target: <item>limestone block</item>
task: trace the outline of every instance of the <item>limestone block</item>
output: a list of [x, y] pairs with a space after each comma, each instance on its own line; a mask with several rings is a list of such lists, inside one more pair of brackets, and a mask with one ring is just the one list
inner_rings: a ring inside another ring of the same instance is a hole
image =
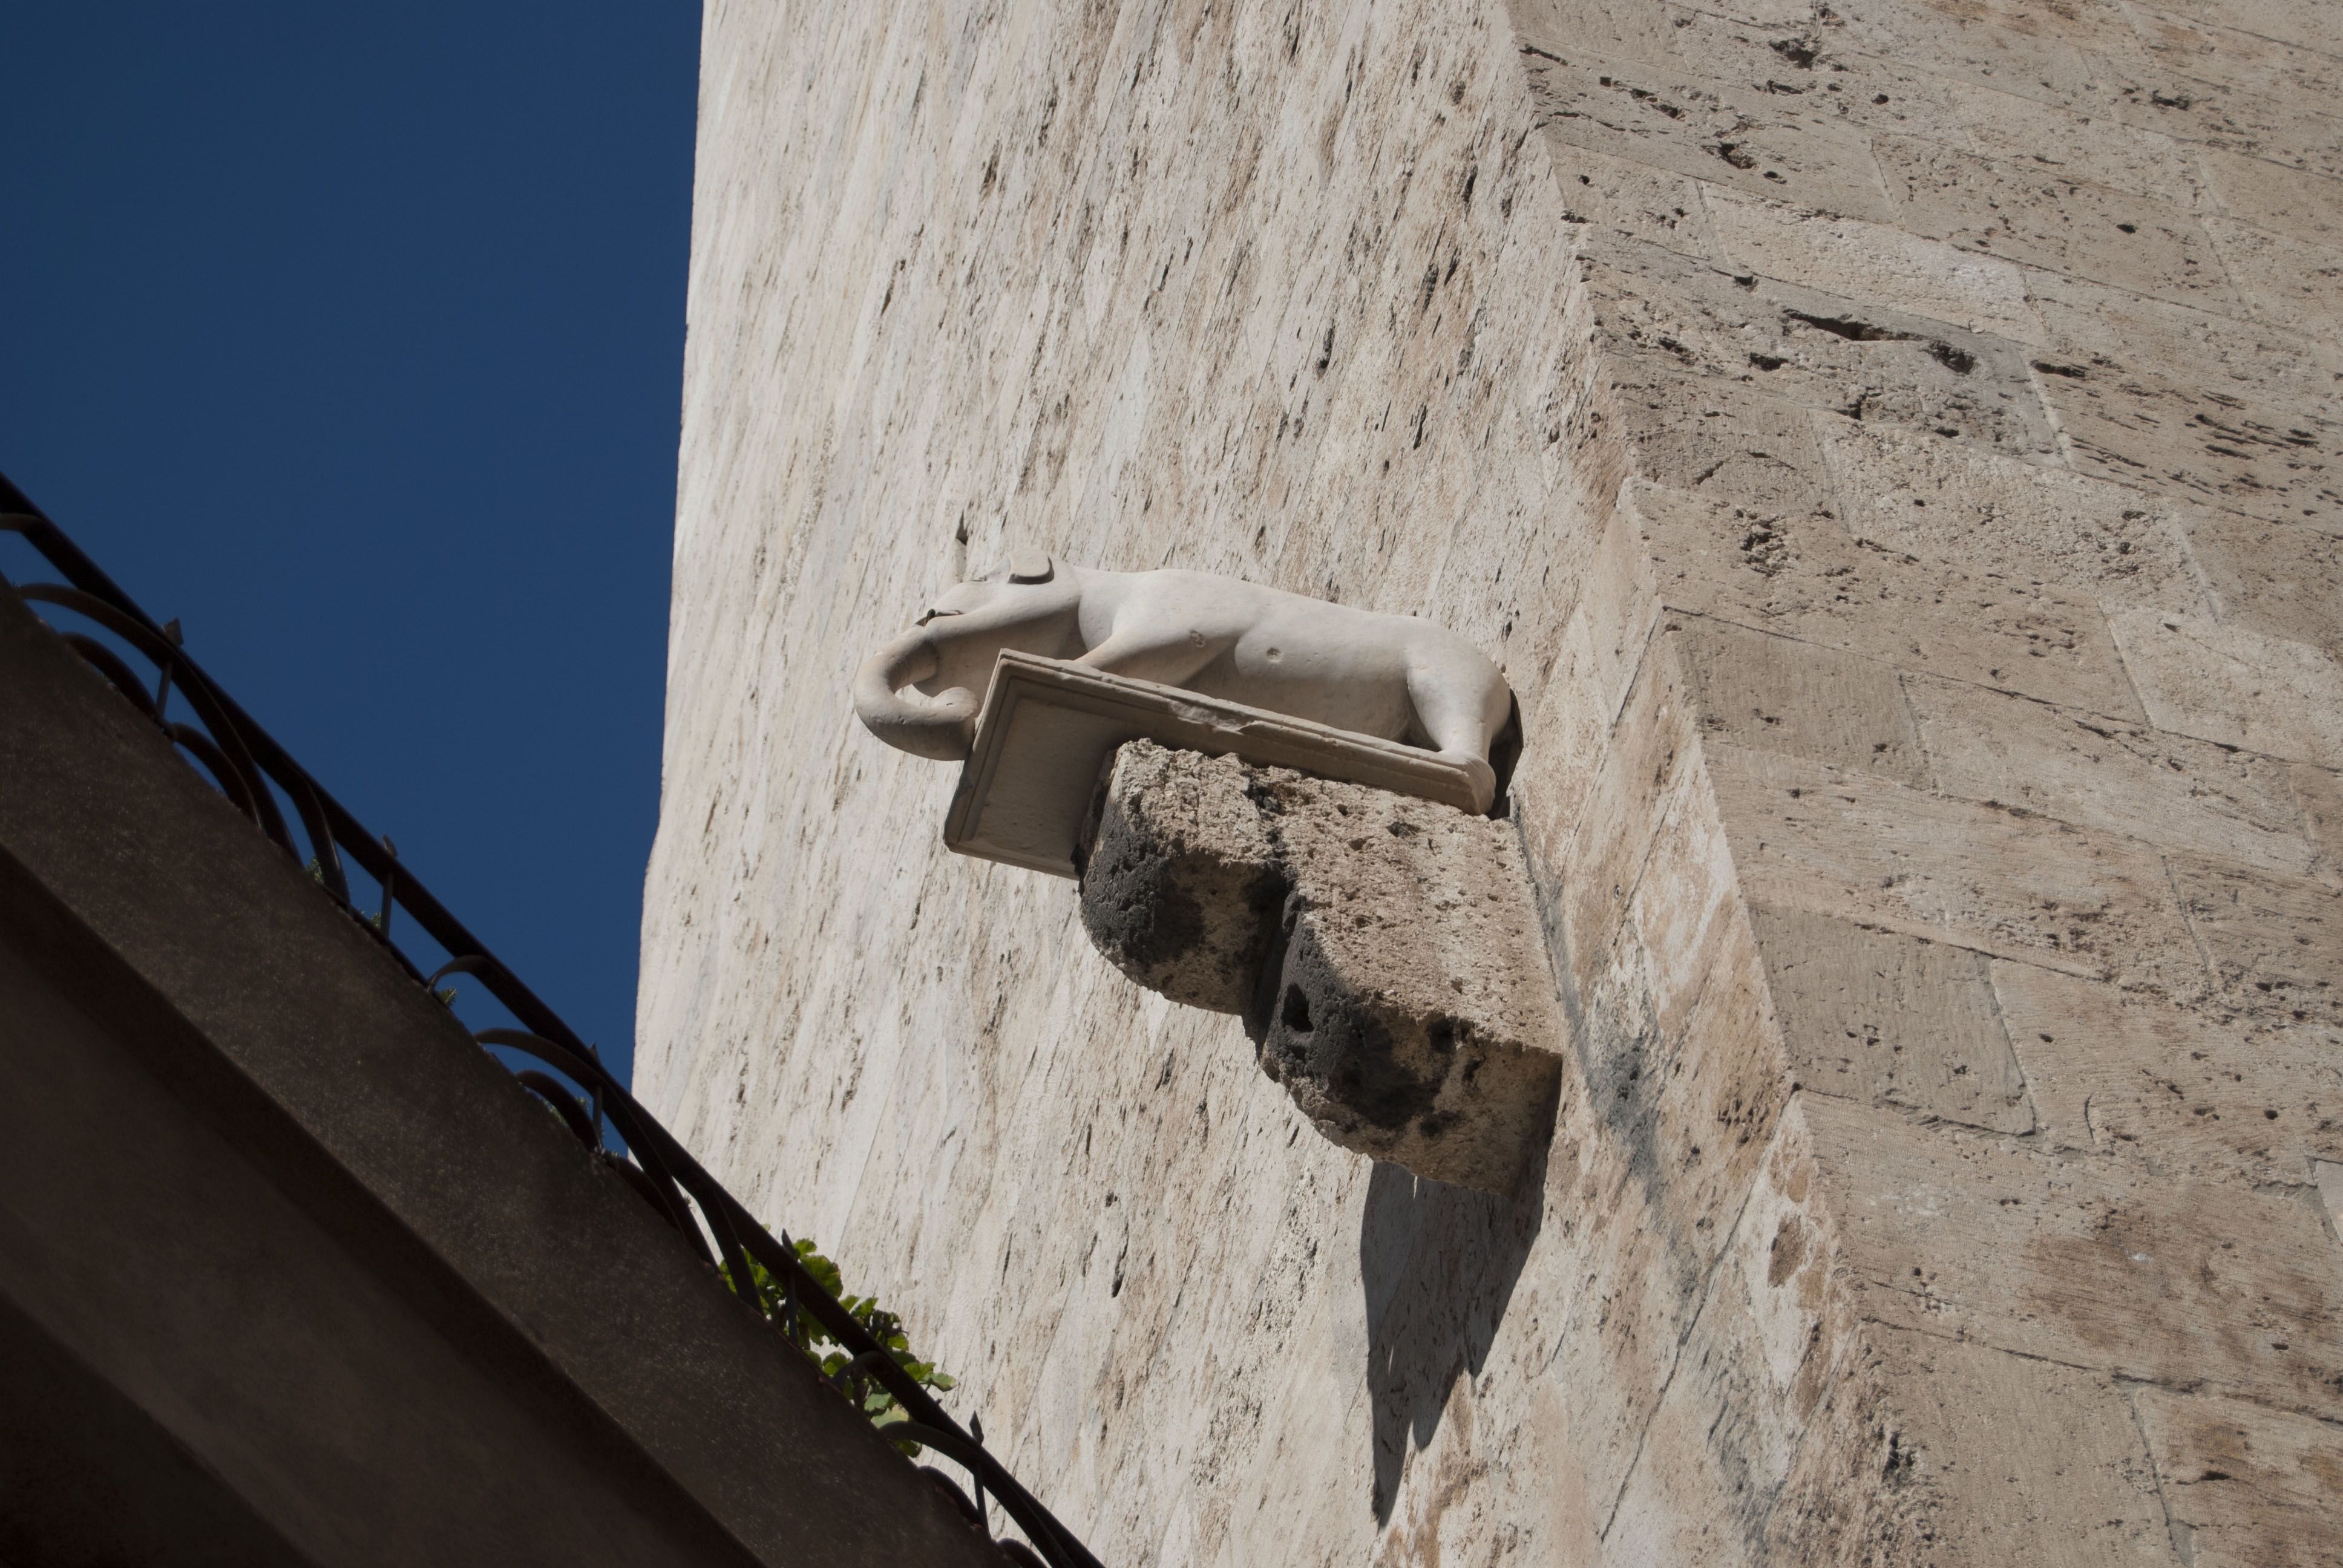
[[1257, 803], [1244, 787], [1247, 770], [1232, 758], [1219, 766], [1200, 765], [1198, 755], [1141, 740], [1119, 747], [1110, 758], [1103, 787], [1095, 791], [1079, 865], [1083, 924], [1100, 950], [1135, 982], [1183, 1005], [1241, 1015], [1252, 1007], [1290, 892], [1277, 849]]
[[1771, 30], [1794, 31], [1808, 24], [1814, 16], [1809, 0], [1722, 0], [1712, 8], [1718, 15], [1738, 23]]
[[2343, 1432], [2330, 1422], [2303, 1419], [2238, 1401], [2185, 1394], [2150, 1388], [2137, 1394], [2140, 1423], [2149, 1442], [2175, 1533], [2189, 1542], [2193, 1568], [2343, 1568], [2343, 1535], [2335, 1531], [2334, 1503], [2343, 1488]]
[[1765, 1562], [1853, 1568], [1856, 1565], [1924, 1563], [1938, 1568], [2180, 1568], [2158, 1504], [2154, 1473], [2121, 1385], [2107, 1375], [1941, 1336], [1865, 1324], [1859, 1347], [1817, 1417], [1767, 1523]]
[[1674, 34], [1689, 14], [1682, 6], [1666, 4], [1639, 4], [1634, 0], [1510, 0], [1507, 8], [1520, 41], [1528, 49], [1551, 51], [1564, 43], [1598, 52], [1608, 57], [1662, 66], [1681, 66], [1684, 62], [1674, 46]]
[[2306, 831], [2314, 850], [2308, 874], [2330, 885], [2343, 886], [2343, 774], [2335, 769], [2307, 763], [2291, 764], [2288, 771], [2302, 814]]
[[2305, 831], [2288, 764], [2140, 724], [2065, 709], [1936, 678], [1907, 674], [1903, 689], [1917, 721], [1933, 785], [1946, 794], [2025, 809], [2077, 824], [2170, 848], [2201, 850], [2268, 871], [2300, 875], [2312, 864], [2316, 851]]
[[2290, 413], [2279, 427], [2333, 428], [2343, 420], [2343, 405], [2335, 378], [2338, 347], [2085, 280], [2036, 269], [2025, 273], [2025, 285], [2042, 330], [2027, 339], [2046, 350], [2037, 366], [2046, 377], [2082, 372], [2158, 376]]
[[2343, 1160], [2343, 1033], [2331, 1027], [2262, 1020], [2196, 1008], [2024, 964], [1996, 961], [1991, 966], [1994, 990], [2047, 1138], [2057, 1147], [2117, 1154], [2158, 1172], [2280, 1186], [2298, 1182], [2307, 1159]]
[[1952, 114], [1967, 141], [1989, 157], [2016, 161], [2065, 179], [2086, 181], [2116, 190], [2180, 201], [2199, 184], [2190, 147], [2168, 135], [2082, 115], [2008, 92], [1964, 83], [1947, 85], [1956, 106]]
[[2303, 26], [2309, 13], [2328, 8], [2305, 0], [2258, 0], [2217, 5], [2203, 0], [2167, 1], [2155, 8], [2141, 8], [2138, 32], [2151, 56], [2199, 81], [2287, 103], [2328, 106], [2343, 92], [2343, 59], [2338, 59], [2338, 29], [2329, 22]]
[[1872, 145], [1898, 199], [1904, 227], [1957, 246], [2212, 309], [2235, 309], [2236, 297], [2215, 247], [2200, 224], [2185, 209], [2145, 196], [2115, 191], [2043, 166], [1996, 163], [1930, 140], [1880, 135]]
[[1693, 256], [1706, 256], [1715, 253], [1697, 184], [1692, 178], [1584, 147], [1556, 142], [1552, 153], [1568, 220]]
[[2159, 729], [2273, 757], [2343, 768], [2343, 734], [2334, 719], [2343, 709], [2343, 665], [2314, 647], [2199, 617], [2137, 609], [2113, 616], [2108, 623], [2149, 719]]
[[1703, 733], [1735, 744], [1799, 755], [1855, 771], [1873, 772], [1913, 786], [1926, 783], [1919, 739], [1892, 665], [1697, 616], [1670, 615], [1665, 633], [1690, 680]]
[[2033, 341], [2042, 331], [2027, 300], [2026, 278], [2016, 265], [1881, 225], [1847, 218], [1822, 219], [1786, 205], [1719, 194], [1709, 197], [1711, 224], [1725, 255], [1742, 268], [1987, 334]]
[[2024, 1080], [2000, 1019], [1982, 954], [1893, 933], [1867, 930], [1825, 915], [1763, 908], [1752, 912], [1766, 961], [1769, 991], [1797, 1080], [1803, 1087], [1865, 1102], [1898, 1105], [1950, 1121], [2010, 1134], [2029, 1133], [2036, 1122]]
[[1738, 892], [1738, 878], [1726, 833], [1695, 753], [1689, 760], [1682, 789], [1670, 791], [1644, 860], [1632, 882], [1630, 908], [1614, 940], [1641, 946], [1649, 986], [1651, 1020], [1669, 1052], [1693, 1035], [1700, 1014], [1711, 1010], [1715, 999], [1758, 981], [1755, 943]]
[[2343, 892], [2313, 880], [2254, 872], [2211, 857], [2174, 852], [2169, 858], [2174, 886], [2226, 996], [2239, 1009], [2296, 1020], [2343, 1023]]
[[2197, 174], [2212, 206], [2227, 216], [2261, 230], [2310, 245], [2343, 249], [2343, 191], [2335, 181], [2321, 179], [2264, 161], [2202, 146], [2193, 150]]
[[1081, 880], [1083, 923], [1101, 950], [1134, 980], [1183, 1001], [1243, 1014], [1263, 1067], [1332, 1142], [1433, 1180], [1509, 1193], [1551, 1125], [1565, 1038], [1520, 854], [1507, 824], [1368, 788], [1136, 741], [1121, 747], [1102, 781]]
[[1856, 538], [1916, 556], [1950, 561], [1969, 574], [2022, 575], [2033, 584], [2115, 606], [2201, 611], [2207, 605], [2206, 590], [2173, 509], [2130, 487], [1993, 453], [1932, 433], [1881, 427], [1867, 409], [1865, 419], [1826, 418], [1815, 421], [1838, 494], [1845, 501], [1845, 522]]
[[2176, 901], [2163, 859], [2149, 845], [2004, 808], [1955, 799], [1777, 754], [1711, 743], [1704, 751], [1748, 896], [1763, 903], [1827, 914], [2079, 974], [2189, 997], [2205, 988], [2203, 959]]
[[1523, 703], [1523, 753], [1516, 764], [1515, 778], [1540, 781], [1536, 790], [1522, 792], [1514, 812], [1526, 843], [1561, 845], [1581, 819], [1584, 799], [1596, 783], [1614, 723], [1642, 668], [1658, 606], [1643, 583], [1644, 552], [1635, 521], [1623, 508], [1614, 508], [1588, 569], [1589, 591], [1582, 595], [1562, 629], [1541, 700]]
[[[1670, 1157], [1698, 1145], [1703, 1102], [1743, 1070], [1735, 1062], [1717, 1062], [1716, 1082], [1686, 1101], [1674, 1096], [1633, 944], [1622, 943], [1611, 970], [1582, 998], [1580, 1013], [1589, 1082], [1564, 1096], [1545, 1181], [1550, 1213], [1568, 1213], [1578, 1277], [1603, 1282], [1597, 1289], [1570, 1289], [1554, 1296], [1554, 1365], [1544, 1375], [1558, 1386], [1573, 1429], [1588, 1454], [1586, 1487], [1598, 1521], [1607, 1519], [1634, 1465], [1640, 1437], [1669, 1385], [1686, 1339], [1702, 1312], [1703, 1287], [1728, 1238], [1715, 1209], [1696, 1209], [1690, 1194], [1659, 1178]], [[1732, 1054], [1756, 1054], [1765, 1043], [1745, 1037], [1723, 1043]], [[1767, 1164], [1763, 1138], [1750, 1164]]]
[[2221, 619], [2243, 628], [2306, 644], [2336, 658], [2343, 658], [2343, 537], [2297, 525], [2199, 510], [2185, 519], [2197, 558], [2207, 577]]
[[1841, 50], [1835, 32], [1810, 11], [1768, 21], [1745, 20], [1723, 14], [1728, 7], [1661, 8], [1674, 13], [1670, 38], [1674, 54], [1704, 74], [1768, 95], [1801, 98], [1808, 114], [1825, 115], [1848, 126], [1933, 136], [1961, 146], [1970, 139], [1956, 110], [1956, 84], [1919, 67], [1923, 63], [1862, 55]]
[[1523, 63], [1537, 101], [1554, 106], [1544, 129], [1556, 140], [1831, 213], [1884, 220], [1893, 208], [1862, 136], [1824, 114], [1801, 112], [1795, 98], [1700, 76], [1680, 62], [1611, 55], [1586, 47], [1586, 39], [1546, 31], [1538, 25], [1552, 20], [1543, 7], [1525, 7]]
[[1650, 848], [1679, 800], [1691, 788], [1698, 739], [1694, 709], [1676, 665], [1661, 643], [1644, 658], [1603, 752], [1601, 768], [1581, 810], [1557, 823], [1534, 802], [1523, 813], [1523, 835], [1536, 863], [1554, 878], [1553, 899], [1563, 927], [1555, 951], [1567, 954], [1569, 986], [1584, 989], [1608, 962], [1615, 932], [1629, 917], [1633, 894], [1649, 859]]
[[2146, 57], [2124, 9], [2105, 0], [2084, 0], [2043, 16], [2017, 0], [1976, 0], [1955, 12], [1920, 5], [1868, 7], [1845, 18], [1832, 37], [1835, 48], [1921, 64], [1940, 74], [2051, 102], [2097, 67], [2102, 71], [2137, 65]]
[[[2244, 43], [2272, 40], [2333, 56], [2343, 56], [2343, 16], [2321, 0], [2186, 0], [2162, 8], [2167, 13], [2177, 12], [2205, 24], [2220, 27], [2226, 39], [2233, 40], [2242, 34]], [[2168, 14], [2158, 17], [2159, 22], [2169, 23], [2173, 18]]]
[[2321, 405], [2272, 400], [2249, 389], [2208, 389], [2166, 377], [2186, 368], [2159, 364], [2151, 369], [2091, 363], [2050, 366], [2039, 384], [2069, 441], [2076, 467], [2087, 474], [2273, 519], [2343, 530], [2343, 476], [2337, 473], [2333, 457], [2343, 437], [2330, 401]]
[[1896, 1327], [1970, 1340], [2028, 1356], [2167, 1385], [2203, 1387], [2333, 1421], [2343, 1416], [2343, 1282], [2325, 1222], [2302, 1187], [2273, 1190], [2157, 1178], [2127, 1162], [2062, 1159], [1957, 1129], [1917, 1127], [1896, 1114], [1818, 1097], [1803, 1102], [1825, 1188], [1842, 1207], [1839, 1261], [1861, 1313]]
[[1620, 359], [1612, 367], [1612, 388], [1626, 437], [1634, 443], [1644, 474], [1656, 482], [1688, 491], [1724, 495], [1760, 507], [1802, 515], [1825, 511], [1832, 505], [1828, 475], [1805, 409], [1733, 379], [1684, 374], [1645, 357]]
[[1838, 46], [1880, 56], [1924, 63], [1936, 73], [2066, 109], [2095, 120], [2105, 117], [2148, 130], [2332, 174], [2343, 126], [2257, 88], [2260, 84], [2240, 72], [2235, 87], [2204, 74], [2215, 59], [2191, 52], [2176, 58], [2148, 46], [2156, 30], [2136, 26], [2134, 9], [2103, 3], [2070, 5], [2048, 13], [2017, 0], [1978, 0], [1956, 10], [1922, 5], [1873, 6], [1839, 19]]
[[[2131, 84], [2107, 83], [2109, 109], [2132, 124], [2330, 178], [2343, 176], [2343, 122], [2329, 115], [2303, 113], [2298, 102], [2260, 90], [2248, 73], [2237, 74], [2245, 85], [2232, 87], [2200, 74], [2184, 75], [2159, 60]], [[2217, 57], [2189, 61], [2191, 68], [2208, 65], [2220, 72]]]
[[1654, 1412], [1613, 1516], [1611, 1532], [1620, 1549], [1607, 1560], [1618, 1563], [1725, 1565], [1759, 1561], [1751, 1541], [1760, 1533], [1802, 1436], [1801, 1416], [1765, 1376], [1765, 1362], [1754, 1347], [1744, 1272], [1729, 1264], [1722, 1270]]
[[[2184, 75], [2193, 85], [2210, 86], [2230, 101], [2222, 106], [2229, 123], [2242, 131], [2255, 128], [2259, 115], [2270, 115], [2270, 129], [2301, 150], [2316, 147], [2331, 134], [2327, 108], [2343, 90], [2343, 58], [2335, 58], [2332, 24], [2324, 28], [2330, 42], [2302, 49], [2269, 29], [2276, 14], [2289, 9], [2316, 9], [2308, 5], [2284, 5], [2276, 0], [2228, 8], [2228, 16], [2214, 16], [2202, 0], [2139, 8], [2139, 35], [2152, 59]], [[2304, 159], [2284, 157], [2290, 172], [2302, 167]], [[2318, 106], [2312, 113], [2301, 113], [2301, 106]]]
[[1662, 600], [1671, 608], [1692, 611], [1865, 657], [2132, 720], [2143, 717], [2102, 613], [2094, 603], [2010, 578], [1964, 571], [1943, 560], [1865, 548], [1835, 523], [1654, 486], [1637, 486], [1632, 496], [1651, 548]]
[[[1633, 1266], [1656, 1272], [1674, 1296], [1659, 1317], [1672, 1322], [1697, 1304], [1694, 1292], [1727, 1240], [1727, 1223], [1771, 1148], [1792, 1089], [1767, 1013], [1764, 971], [1755, 936], [1728, 886], [1716, 888], [1710, 940], [1688, 944], [1712, 960], [1702, 972], [1669, 976], [1671, 967], [1694, 971], [1698, 961], [1655, 945], [1654, 937], [1688, 934], [1694, 924], [1681, 906], [1697, 895], [1698, 875], [1653, 879], [1637, 890], [1629, 929], [1609, 951], [1607, 965], [1580, 994], [1574, 1047], [1591, 1107], [1633, 1172], [1668, 1172], [1643, 1195], [1640, 1225], [1654, 1231], [1660, 1261]], [[1693, 812], [1673, 816], [1670, 833], [1653, 848], [1654, 859], [1677, 856], [1704, 833], [1676, 834]]]
[[1809, 1186], [1802, 1125], [1795, 1115], [1785, 1117], [1713, 1275], [1713, 1282], [1643, 1436], [1607, 1533], [1615, 1561], [1667, 1568], [1764, 1561], [1764, 1525], [1834, 1376], [1849, 1324], [1832, 1307], [1825, 1282], [1834, 1249], [1825, 1221], [1800, 1201]]
[[2338, 304], [2338, 285], [2343, 285], [2343, 251], [2332, 242], [2314, 246], [2227, 218], [2211, 217], [2205, 224], [2224, 266], [2250, 303], [2241, 313], [2276, 327], [2331, 340], [2343, 335], [2343, 307]]
[[1753, 380], [1769, 395], [1869, 421], [1918, 426], [1963, 441], [2014, 454], [2044, 454], [2056, 447], [2024, 348], [2017, 344], [1868, 302], [1694, 260], [1655, 245], [1597, 236], [1581, 250], [1607, 345], [1624, 352], [1659, 357], [1706, 376]]

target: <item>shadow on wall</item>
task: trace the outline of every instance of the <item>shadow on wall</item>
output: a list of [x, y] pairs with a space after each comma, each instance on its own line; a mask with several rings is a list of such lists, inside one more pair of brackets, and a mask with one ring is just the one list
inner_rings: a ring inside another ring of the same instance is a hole
[[1435, 1433], [1457, 1378], [1479, 1372], [1543, 1221], [1546, 1155], [1541, 1151], [1510, 1199], [1416, 1178], [1398, 1166], [1378, 1162], [1372, 1171], [1361, 1225], [1360, 1253], [1368, 1344], [1368, 1379], [1373, 1422], [1373, 1508], [1379, 1523], [1388, 1523], [1411, 1447], [1421, 1450]]

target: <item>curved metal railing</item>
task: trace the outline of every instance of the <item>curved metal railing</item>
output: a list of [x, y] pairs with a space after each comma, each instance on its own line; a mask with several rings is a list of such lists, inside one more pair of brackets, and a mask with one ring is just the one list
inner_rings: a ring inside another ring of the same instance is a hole
[[[484, 1050], [517, 1052], [554, 1070], [504, 1065], [684, 1237], [736, 1292], [766, 1315], [795, 1347], [807, 1351], [801, 1320], [817, 1322], [847, 1352], [847, 1364], [828, 1381], [860, 1409], [870, 1383], [890, 1393], [906, 1419], [881, 1427], [888, 1439], [931, 1449], [966, 1470], [974, 1498], [937, 1472], [929, 1472], [989, 1535], [992, 1499], [1020, 1529], [1048, 1568], [1100, 1568], [1096, 1559], [983, 1447], [981, 1422], [960, 1426], [858, 1319], [806, 1270], [788, 1235], [766, 1231], [617, 1081], [588, 1045], [400, 864], [393, 841], [368, 830], [207, 677], [184, 649], [177, 621], [158, 625], [4, 476], [0, 477], [0, 531], [19, 534], [65, 580], [12, 586], [20, 598], [54, 613], [45, 618], [108, 683], [162, 731], [271, 842], [310, 869], [322, 892], [359, 922], [417, 983], [434, 990], [458, 974], [476, 981], [519, 1026], [474, 1030]], [[393, 940], [393, 914], [399, 911], [448, 958], [427, 971]], [[54, 611], [72, 615], [154, 665], [156, 676], [148, 681], [106, 640], [55, 621]], [[377, 909], [358, 908], [347, 874], [352, 864], [380, 890]], [[779, 1286], [778, 1313], [769, 1309], [754, 1281], [751, 1260]], [[192, 725], [171, 718], [176, 696], [199, 722]], [[1007, 1539], [998, 1543], [1012, 1557], [1026, 1554], [1026, 1544]]]

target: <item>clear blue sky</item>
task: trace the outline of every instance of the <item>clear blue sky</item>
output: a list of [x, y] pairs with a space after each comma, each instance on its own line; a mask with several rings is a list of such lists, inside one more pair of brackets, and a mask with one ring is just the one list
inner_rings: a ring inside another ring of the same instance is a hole
[[690, 0], [408, 0], [395, 5], [79, 0], [0, 11], [10, 95], [0, 147], [1, 467], [159, 618], [182, 618], [190, 651], [554, 1006], [608, 1054], [629, 1055], [642, 873], [655, 821], [699, 20]]

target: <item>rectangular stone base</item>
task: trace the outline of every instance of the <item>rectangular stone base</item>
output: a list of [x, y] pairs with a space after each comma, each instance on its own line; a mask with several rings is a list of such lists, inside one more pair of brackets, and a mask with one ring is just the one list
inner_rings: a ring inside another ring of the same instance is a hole
[[1472, 782], [1463, 769], [1426, 750], [1161, 685], [1101, 672], [1075, 663], [1005, 650], [1001, 654], [945, 824], [944, 843], [957, 852], [1072, 879], [1077, 839], [1101, 769], [1118, 746], [1134, 739], [1151, 739], [1169, 747], [1294, 769], [1473, 810]]

